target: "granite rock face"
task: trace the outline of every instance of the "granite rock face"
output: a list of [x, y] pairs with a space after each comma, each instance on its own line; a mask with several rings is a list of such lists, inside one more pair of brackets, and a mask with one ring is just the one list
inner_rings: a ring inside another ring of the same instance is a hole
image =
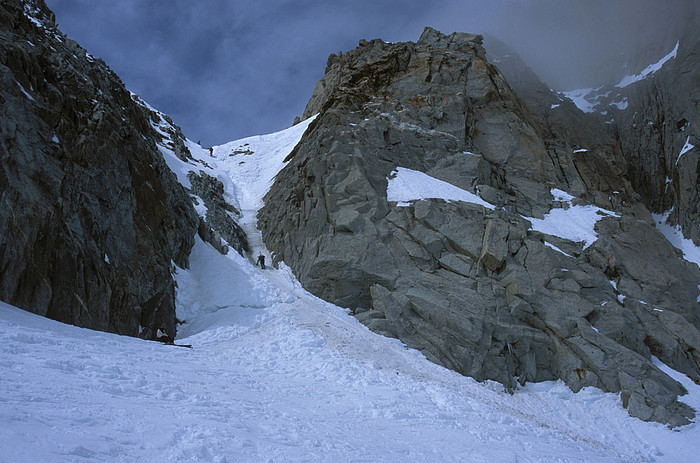
[[[653, 363], [652, 356], [700, 381], [698, 291], [699, 269], [685, 261], [655, 228], [650, 214], [624, 175], [627, 169], [619, 147], [609, 135], [598, 140], [587, 156], [577, 149], [596, 138], [594, 132], [565, 133], [565, 122], [549, 124], [516, 96], [497, 67], [487, 61], [480, 36], [458, 33], [446, 36], [428, 27], [417, 43], [360, 42], [359, 48], [328, 59], [328, 66], [305, 111], [305, 117], [318, 113], [265, 199], [257, 220], [269, 250], [291, 267], [305, 288], [318, 296], [348, 308], [373, 331], [398, 338], [439, 364], [479, 380], [492, 379], [514, 389], [518, 382], [563, 379], [574, 391], [588, 385], [622, 394], [623, 402], [633, 416], [675, 425], [686, 424], [694, 412], [676, 399], [686, 391]], [[398, 167], [420, 171], [480, 196], [494, 207], [424, 198], [406, 205], [387, 200], [387, 185]], [[534, 231], [531, 222], [555, 210], [585, 205], [605, 209], [595, 227], [598, 237], [592, 245]], [[577, 198], [567, 202], [553, 194], [555, 187]]]
[[586, 114], [580, 110], [568, 99], [549, 90], [513, 52], [493, 38], [488, 39], [490, 60], [499, 66], [516, 92], [526, 103], [539, 123], [579, 147], [598, 153], [601, 143], [620, 153], [610, 159], [617, 170], [631, 184], [638, 199], [653, 213], [666, 213], [670, 223], [681, 227], [685, 237], [700, 245], [700, 214], [698, 182], [700, 167], [700, 132], [698, 119], [700, 95], [700, 33], [697, 26], [700, 16], [700, 4], [691, 0], [681, 0], [665, 13], [667, 18], [649, 18], [651, 28], [663, 24], [674, 24], [652, 41], [646, 34], [640, 34], [639, 50], [625, 59], [625, 67], [614, 82], [594, 89], [586, 89], [580, 93]]
[[627, 103], [626, 109], [614, 108], [609, 115], [614, 121], [610, 124], [614, 134], [618, 139], [628, 164], [631, 182], [649, 208], [654, 212], [670, 212], [669, 221], [681, 227], [685, 236], [700, 246], [700, 190], [699, 186], [700, 162], [700, 104], [700, 32], [697, 25], [700, 20], [700, 4], [694, 2], [689, 5], [689, 14], [679, 29], [675, 41], [670, 40], [665, 45], [666, 52], [659, 57], [675, 49], [676, 57], [670, 59], [654, 74], [617, 90]]
[[54, 18], [42, 0], [20, 1], [4, 1], [0, 6], [0, 204], [0, 299], [16, 306], [61, 321], [100, 330], [151, 338], [155, 327], [165, 322], [171, 333], [175, 332], [174, 288], [170, 262], [185, 267], [199, 222], [189, 197], [165, 163], [156, 145], [164, 138], [153, 129], [154, 114], [126, 90], [120, 79], [100, 60], [92, 57], [56, 29]]
[[[221, 181], [201, 170], [198, 175], [193, 171], [188, 172], [188, 178], [191, 184], [190, 193], [201, 199], [207, 210], [204, 217], [200, 221], [198, 233], [203, 240], [213, 245], [221, 253], [225, 255], [228, 251], [228, 245], [232, 246], [239, 254], [243, 255], [250, 250], [246, 234], [232, 216], [240, 217], [240, 212], [226, 201], [224, 197], [224, 187]], [[224, 239], [227, 244], [223, 244], [222, 239]]]

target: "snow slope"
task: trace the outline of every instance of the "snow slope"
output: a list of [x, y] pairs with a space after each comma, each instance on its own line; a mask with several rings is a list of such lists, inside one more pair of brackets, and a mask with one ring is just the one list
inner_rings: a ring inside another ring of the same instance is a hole
[[700, 248], [695, 245], [692, 240], [684, 238], [683, 234], [679, 226], [671, 226], [667, 221], [671, 211], [669, 211], [663, 214], [652, 214], [656, 227], [673, 246], [680, 250], [687, 261], [695, 263], [700, 267]]
[[672, 58], [676, 58], [679, 45], [678, 41], [673, 50], [656, 62], [648, 66], [637, 75], [627, 75], [614, 87], [622, 88], [626, 87], [653, 74], [657, 71], [662, 68], [664, 64]]
[[[551, 189], [550, 192], [556, 201], [566, 204], [567, 208], [554, 208], [541, 219], [526, 217], [532, 224], [532, 229], [551, 235], [577, 242], [584, 242], [584, 250], [595, 242], [598, 236], [594, 229], [597, 222], [605, 216], [620, 217], [613, 212], [590, 205], [573, 205], [572, 201], [574, 197], [564, 191], [557, 189]], [[564, 253], [553, 245], [549, 245], [560, 252]]]
[[494, 210], [494, 206], [485, 201], [475, 194], [446, 182], [430, 176], [425, 173], [402, 167], [398, 167], [390, 176], [388, 180], [387, 195], [388, 201], [396, 201], [400, 207], [407, 205], [412, 201], [429, 198], [436, 199], [443, 199], [447, 201], [463, 201], [481, 205], [486, 208]]
[[585, 113], [590, 113], [595, 111], [595, 107], [599, 105], [598, 97], [596, 92], [603, 87], [597, 88], [590, 88], [576, 89], [562, 92], [563, 95], [571, 100], [579, 109]]
[[[176, 462], [303, 461], [638, 462], [692, 461], [700, 449], [700, 432], [694, 423], [677, 431], [631, 418], [622, 408], [618, 396], [587, 388], [574, 395], [560, 382], [530, 384], [509, 396], [498, 383], [480, 383], [428, 362], [420, 353], [405, 348], [400, 342], [373, 334], [342, 309], [320, 300], [302, 290], [287, 266], [261, 271], [233, 251], [224, 257], [198, 239], [188, 268], [176, 271], [178, 316], [186, 320], [180, 331], [180, 342], [193, 344], [192, 350], [64, 325], [0, 303], [0, 461], [13, 462]], [[286, 155], [306, 129], [298, 125], [287, 131], [212, 150], [192, 150], [194, 155], [206, 161], [210, 172], [225, 181], [226, 192], [240, 207], [253, 235], [255, 209]], [[678, 374], [689, 392], [687, 403], [700, 409], [700, 388]], [[246, 163], [257, 180], [243, 177], [239, 169]], [[246, 144], [252, 153], [231, 154]]]

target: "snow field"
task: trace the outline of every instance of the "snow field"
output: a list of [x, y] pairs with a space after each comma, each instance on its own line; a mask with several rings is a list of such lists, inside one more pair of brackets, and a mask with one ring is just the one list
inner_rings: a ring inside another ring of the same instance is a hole
[[[11, 457], [10, 461], [196, 461], [213, 462], [250, 461], [611, 461], [673, 461], [698, 442], [695, 424], [678, 432], [630, 418], [620, 405], [618, 397], [588, 388], [575, 395], [559, 382], [528, 385], [511, 397], [496, 383], [480, 384], [429, 362], [419, 353], [405, 348], [400, 342], [373, 334], [343, 310], [302, 291], [286, 268], [261, 272], [244, 259], [217, 263], [217, 270], [239, 277], [241, 273], [268, 273], [273, 287], [286, 294], [281, 302], [274, 293], [265, 307], [253, 308], [236, 305], [253, 299], [254, 289], [242, 290], [227, 308], [208, 308], [183, 326], [192, 334], [179, 341], [195, 345], [191, 350], [64, 325], [0, 304], [0, 339], [3, 346], [0, 421], [5, 431], [0, 438], [0, 455]], [[178, 305], [182, 297], [215, 292], [219, 281], [203, 279], [191, 286], [178, 275]], [[206, 257], [215, 250], [199, 241], [189, 271], [196, 275], [208, 272]]]
[[[591, 245], [598, 238], [594, 228], [597, 221], [606, 216], [619, 216], [613, 212], [590, 205], [572, 205], [573, 196], [559, 189], [552, 189], [551, 193], [554, 199], [566, 204], [567, 208], [554, 208], [541, 219], [529, 217], [523, 217], [531, 222], [531, 228], [540, 232], [577, 242], [583, 242], [584, 249]], [[425, 173], [406, 168], [398, 167], [388, 179], [387, 196], [388, 201], [396, 201], [399, 206], [406, 206], [412, 201], [424, 199], [443, 199], [447, 201], [463, 201], [481, 205], [489, 209], [494, 209], [493, 205], [485, 201], [475, 194], [433, 177]], [[558, 248], [547, 243], [553, 249], [566, 254]]]
[[695, 245], [692, 240], [684, 238], [681, 230], [679, 226], [668, 225], [667, 220], [671, 210], [663, 214], [652, 214], [656, 227], [666, 238], [671, 244], [682, 252], [684, 257], [687, 261], [692, 262], [700, 267], [700, 248]]
[[595, 99], [591, 101], [585, 98], [594, 91], [600, 90], [600, 86], [599, 88], [588, 88], [578, 89], [562, 92], [563, 95], [571, 100], [579, 109], [585, 113], [590, 113], [595, 111], [595, 107], [600, 103]]
[[[552, 189], [551, 194], [556, 200], [567, 204], [568, 208], [554, 208], [541, 219], [524, 217], [532, 223], [532, 228], [545, 234], [556, 236], [576, 242], [584, 242], [584, 249], [596, 242], [598, 234], [594, 231], [596, 223], [605, 216], [620, 217], [616, 213], [590, 205], [573, 205], [571, 201], [575, 198], [562, 190]], [[559, 249], [550, 245], [555, 249]]]

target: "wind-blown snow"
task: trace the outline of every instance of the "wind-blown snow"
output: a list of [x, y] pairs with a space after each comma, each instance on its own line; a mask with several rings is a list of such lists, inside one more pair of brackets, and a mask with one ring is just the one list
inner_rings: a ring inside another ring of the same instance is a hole
[[494, 209], [494, 206], [482, 199], [477, 195], [455, 186], [447, 182], [432, 177], [425, 173], [402, 167], [398, 167], [388, 178], [387, 197], [387, 201], [395, 201], [399, 203], [399, 206], [408, 204], [409, 202], [424, 199], [442, 199], [448, 201], [463, 201], [478, 204], [489, 209]]
[[584, 242], [584, 249], [591, 245], [596, 240], [598, 235], [595, 231], [596, 222], [606, 216], [618, 217], [616, 213], [590, 205], [572, 205], [573, 196], [561, 190], [552, 189], [551, 193], [555, 200], [567, 203], [569, 208], [554, 208], [542, 219], [526, 217], [532, 224], [532, 229], [551, 235], [577, 242]]
[[624, 88], [653, 74], [657, 71], [662, 68], [662, 66], [672, 58], [676, 58], [679, 45], [679, 42], [677, 42], [674, 49], [655, 63], [648, 66], [638, 74], [625, 76], [615, 87]]
[[[673, 432], [662, 425], [633, 419], [621, 407], [619, 396], [587, 387], [575, 395], [561, 382], [529, 384], [510, 395], [494, 382], [480, 383], [436, 365], [396, 340], [373, 334], [345, 311], [304, 292], [287, 266], [263, 271], [233, 251], [224, 257], [198, 238], [187, 269], [177, 269], [177, 313], [184, 321], [178, 342], [194, 345], [188, 349], [64, 325], [0, 303], [0, 425], [0, 460], [11, 462], [133, 462], [340, 461], [599, 462], [665, 462], [692, 461], [700, 450], [700, 433], [694, 424]], [[256, 207], [286, 156], [304, 132], [300, 126], [247, 144], [252, 154], [233, 154], [218, 146], [210, 152], [189, 142], [193, 157], [206, 160], [208, 165], [196, 166], [225, 181], [225, 195], [244, 207]], [[262, 170], [258, 180], [241, 179], [240, 162], [255, 164]], [[698, 408], [699, 387], [671, 370], [691, 393], [687, 403]], [[555, 196], [564, 202], [571, 196], [555, 190]]]

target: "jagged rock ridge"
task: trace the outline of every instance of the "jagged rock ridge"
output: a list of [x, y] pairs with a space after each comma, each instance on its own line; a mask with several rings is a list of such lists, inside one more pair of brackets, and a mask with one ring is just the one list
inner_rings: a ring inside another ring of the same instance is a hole
[[[417, 43], [360, 42], [358, 49], [329, 58], [325, 76], [319, 82], [304, 115], [319, 113], [266, 197], [258, 221], [268, 247], [290, 266], [304, 286], [316, 295], [350, 309], [372, 330], [399, 338], [434, 361], [479, 380], [492, 379], [514, 388], [515, 382], [562, 379], [575, 391], [586, 385], [622, 392], [623, 402], [633, 416], [677, 425], [686, 423], [693, 410], [675, 400], [685, 389], [654, 366], [651, 355], [700, 380], [697, 286], [700, 276], [697, 266], [685, 262], [653, 226], [652, 218], [623, 174], [626, 166], [614, 141], [607, 137], [581, 152], [576, 137], [593, 140], [594, 134], [563, 134], [564, 123], [547, 125], [516, 97], [497, 68], [487, 62], [480, 36], [457, 33], [446, 36], [428, 27]], [[534, 231], [528, 218], [541, 218], [554, 208], [572, 207], [551, 196], [554, 187], [578, 197], [571, 205], [590, 203], [617, 213], [597, 221], [598, 238], [591, 246]], [[423, 199], [407, 206], [387, 201], [387, 183], [397, 167], [416, 170], [480, 195], [494, 210], [470, 203]]]

